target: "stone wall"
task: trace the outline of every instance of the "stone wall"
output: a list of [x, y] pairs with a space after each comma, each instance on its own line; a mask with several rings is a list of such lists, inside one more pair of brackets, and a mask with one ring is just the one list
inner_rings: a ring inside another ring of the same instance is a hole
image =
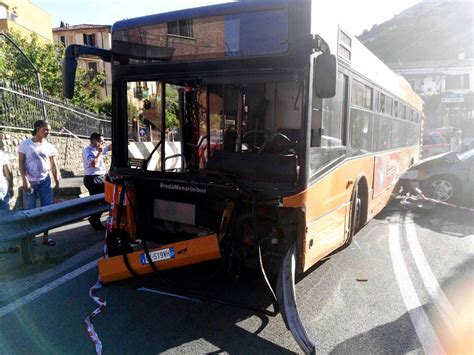
[[[89, 139], [82, 139], [71, 136], [66, 136], [50, 135], [47, 140], [54, 145], [58, 151], [57, 160], [62, 178], [65, 178], [83, 175], [82, 156], [82, 151], [89, 143]], [[27, 132], [15, 132], [2, 130], [0, 133], [0, 149], [10, 155], [11, 161], [11, 166], [14, 178], [14, 188], [15, 194], [11, 203], [12, 207], [20, 207], [21, 203], [17, 200], [20, 194], [22, 183], [21, 176], [19, 172], [17, 147], [22, 140], [33, 137]], [[110, 163], [110, 154], [107, 158], [107, 163]]]

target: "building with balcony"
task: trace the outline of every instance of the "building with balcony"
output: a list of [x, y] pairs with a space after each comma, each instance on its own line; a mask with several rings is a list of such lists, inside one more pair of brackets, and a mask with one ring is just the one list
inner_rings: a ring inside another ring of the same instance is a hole
[[409, 82], [414, 89], [425, 100], [425, 128], [434, 128], [444, 126], [453, 126], [462, 130], [465, 136], [474, 137], [474, 59], [465, 59], [460, 54], [460, 59], [453, 60], [420, 61], [408, 62], [403, 64], [397, 63], [388, 63], [389, 67], [397, 73], [404, 76]]
[[[53, 28], [53, 38], [56, 43], [61, 43], [66, 47], [69, 45], [74, 44], [97, 47], [108, 50], [111, 50], [111, 26], [107, 25], [82, 24], [74, 25], [64, 24], [62, 21], [60, 27]], [[102, 97], [110, 96], [112, 86], [111, 65], [110, 63], [106, 63], [94, 56], [89, 56], [85, 57], [79, 57], [78, 62], [79, 66], [92, 74], [102, 71], [105, 73], [106, 83], [101, 94]]]
[[0, 31], [12, 31], [19, 32], [24, 37], [29, 38], [32, 34], [36, 34], [41, 43], [52, 43], [53, 38], [51, 29], [52, 25], [51, 15], [39, 7], [35, 5], [29, 0], [0, 0]]
[[441, 94], [448, 92], [459, 94], [466, 94], [471, 91], [474, 91], [474, 59], [462, 59], [460, 60], [419, 61], [402, 64], [388, 63], [391, 69], [397, 73], [403, 75], [410, 83], [415, 91], [420, 95]]

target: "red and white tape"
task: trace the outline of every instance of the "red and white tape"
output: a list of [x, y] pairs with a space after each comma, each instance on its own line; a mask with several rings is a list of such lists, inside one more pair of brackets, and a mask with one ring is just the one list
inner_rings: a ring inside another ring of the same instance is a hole
[[[86, 326], [86, 329], [91, 340], [94, 343], [97, 355], [102, 355], [102, 343], [92, 323], [92, 320], [102, 313], [106, 307], [106, 301], [103, 299], [95, 295], [95, 292], [100, 289], [102, 285], [100, 281], [100, 277], [99, 276], [96, 282], [89, 290], [89, 297], [99, 306], [85, 318], [84, 322]], [[110, 206], [109, 213], [106, 224], [106, 228], [104, 244], [103, 257], [105, 260], [107, 257], [107, 233], [112, 231], [113, 223], [113, 215], [115, 202], [115, 198], [116, 190], [114, 184], [114, 189], [112, 197], [112, 202]]]
[[472, 212], [474, 212], [474, 209], [462, 206], [460, 206], [452, 204], [442, 201], [427, 197], [424, 195], [423, 194], [421, 190], [417, 189], [418, 196], [423, 200], [438, 204], [450, 207], [458, 208], [459, 209], [466, 210]]
[[92, 324], [92, 320], [105, 310], [106, 306], [106, 301], [95, 295], [95, 291], [101, 288], [101, 283], [99, 278], [96, 283], [89, 289], [89, 295], [99, 307], [97, 308], [90, 314], [85, 318], [84, 322], [86, 326], [86, 329], [91, 340], [95, 346], [96, 352], [98, 355], [102, 354], [102, 344], [96, 331]]
[[474, 212], [474, 209], [449, 203], [435, 199], [427, 197], [423, 194], [421, 190], [417, 188], [415, 190], [417, 194], [414, 194], [408, 193], [405, 195], [400, 194], [395, 196], [395, 199], [399, 199], [402, 204], [410, 204], [409, 200], [416, 201], [421, 200], [450, 207], [465, 210], [472, 212]]

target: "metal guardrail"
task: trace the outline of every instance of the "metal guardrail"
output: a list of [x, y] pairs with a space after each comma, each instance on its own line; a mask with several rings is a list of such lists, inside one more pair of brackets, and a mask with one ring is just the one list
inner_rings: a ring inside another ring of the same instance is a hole
[[100, 212], [105, 212], [109, 210], [109, 206], [104, 199], [104, 194], [100, 194], [91, 196], [67, 201], [43, 207], [28, 210], [10, 211], [0, 211], [0, 245], [5, 247], [14, 246], [21, 242], [21, 249], [24, 263], [32, 263], [34, 260], [34, 252], [31, 240], [34, 236], [51, 229], [63, 226]]

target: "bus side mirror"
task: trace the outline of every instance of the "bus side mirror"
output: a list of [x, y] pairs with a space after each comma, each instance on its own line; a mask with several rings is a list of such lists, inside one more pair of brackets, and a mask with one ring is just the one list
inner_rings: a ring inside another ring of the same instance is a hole
[[325, 51], [315, 59], [314, 72], [314, 88], [315, 96], [319, 98], [331, 98], [335, 96], [336, 92], [337, 63], [336, 57], [326, 52]]
[[75, 81], [77, 65], [77, 58], [80, 56], [84, 56], [88, 55], [98, 57], [106, 62], [111, 62], [111, 51], [100, 48], [92, 47], [81, 45], [72, 44], [67, 47], [65, 51], [65, 56], [62, 62], [63, 88], [63, 96], [66, 98], [71, 99], [74, 94]]
[[63, 77], [62, 81], [63, 91], [63, 95], [65, 98], [72, 99], [74, 95], [75, 80], [77, 65], [77, 59], [75, 58], [70, 59], [66, 57], [62, 63], [62, 73]]

